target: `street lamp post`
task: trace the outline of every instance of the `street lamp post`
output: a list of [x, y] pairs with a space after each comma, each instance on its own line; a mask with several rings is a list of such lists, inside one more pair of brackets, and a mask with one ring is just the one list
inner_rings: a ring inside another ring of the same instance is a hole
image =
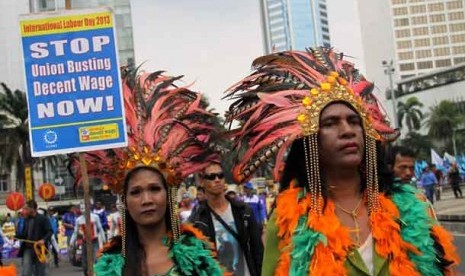
[[398, 128], [398, 119], [396, 103], [396, 97], [394, 89], [393, 76], [395, 69], [393, 63], [393, 59], [388, 62], [384, 60], [383, 59], [382, 64], [385, 69], [384, 68], [384, 73], [388, 75], [389, 79], [389, 87], [392, 103], [393, 108], [393, 112], [394, 128]]

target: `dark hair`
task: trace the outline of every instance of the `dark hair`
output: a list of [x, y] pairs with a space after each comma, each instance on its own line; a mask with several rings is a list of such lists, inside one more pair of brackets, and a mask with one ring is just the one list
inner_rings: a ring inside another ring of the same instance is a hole
[[393, 168], [395, 164], [396, 156], [398, 155], [406, 157], [416, 158], [416, 155], [414, 151], [406, 147], [402, 146], [391, 146], [389, 150], [387, 155], [387, 161], [386, 159], [387, 164], [392, 166]]
[[197, 192], [200, 192], [198, 191], [205, 193], [205, 189], [203, 187], [199, 186], [197, 188]]
[[34, 200], [31, 200], [27, 201], [26, 206], [29, 208], [33, 208], [31, 209], [37, 210], [38, 206], [37, 202]]
[[[140, 242], [135, 221], [133, 220], [128, 211], [126, 207], [124, 211], [125, 212], [126, 224], [125, 222], [126, 244], [126, 258], [125, 265], [123, 271], [123, 275], [146, 275], [145, 270], [145, 265], [143, 265], [146, 260], [146, 254], [143, 247]], [[125, 199], [128, 189], [129, 182], [138, 172], [146, 170], [154, 173], [159, 176], [162, 181], [163, 186], [167, 191], [167, 185], [166, 181], [161, 173], [157, 169], [150, 167], [143, 166], [141, 167], [137, 167], [129, 172], [126, 176], [124, 181], [123, 194]], [[170, 215], [166, 213], [165, 217], [166, 225], [169, 232], [171, 229], [171, 222]], [[170, 212], [168, 205], [167, 212]], [[124, 198], [124, 205], [126, 203]]]

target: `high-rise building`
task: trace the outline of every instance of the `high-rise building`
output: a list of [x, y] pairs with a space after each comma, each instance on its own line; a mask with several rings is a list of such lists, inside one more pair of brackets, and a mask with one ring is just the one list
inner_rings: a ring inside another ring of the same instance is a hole
[[[399, 101], [405, 101], [409, 94], [404, 91], [395, 94], [398, 98], [388, 103], [384, 93], [391, 88], [396, 89], [397, 84], [410, 83], [424, 87], [425, 83], [429, 82], [449, 69], [462, 67], [458, 64], [465, 63], [465, 0], [357, 0], [360, 20], [363, 50], [367, 78], [373, 81], [382, 93], [378, 95], [386, 107], [390, 118], [394, 119], [394, 104]], [[423, 110], [427, 113], [428, 108], [437, 100], [443, 99], [444, 94], [431, 99], [431, 93], [416, 93], [415, 96], [421, 101], [425, 103]], [[448, 89], [456, 89], [456, 86], [452, 86]], [[457, 91], [450, 91], [454, 96]], [[392, 76], [392, 83], [388, 80]], [[441, 90], [435, 90], [438, 94]]]
[[405, 78], [410, 77], [440, 69], [465, 62], [465, 17], [464, 0], [437, 0], [433, 1], [419, 0], [391, 0], [392, 16], [392, 22], [396, 55], [400, 77]]
[[326, 0], [261, 0], [262, 18], [262, 24], [264, 36], [264, 47], [266, 53], [277, 51], [290, 50], [303, 50], [308, 47], [313, 46], [330, 45], [330, 41]]

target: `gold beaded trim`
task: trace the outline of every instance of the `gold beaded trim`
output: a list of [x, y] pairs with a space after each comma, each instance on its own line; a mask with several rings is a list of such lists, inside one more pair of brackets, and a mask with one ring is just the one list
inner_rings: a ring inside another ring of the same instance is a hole
[[318, 133], [320, 112], [329, 104], [336, 101], [343, 101], [349, 103], [359, 114], [362, 119], [363, 127], [367, 135], [372, 137], [377, 140], [382, 139], [379, 134], [372, 126], [371, 118], [365, 108], [364, 103], [361, 97], [357, 96], [351, 88], [347, 87], [347, 80], [339, 76], [338, 72], [331, 72], [327, 77], [326, 82], [321, 83], [319, 88], [312, 88], [309, 92], [308, 96], [305, 96], [302, 101], [303, 108], [297, 119], [301, 126], [303, 136], [307, 136]]

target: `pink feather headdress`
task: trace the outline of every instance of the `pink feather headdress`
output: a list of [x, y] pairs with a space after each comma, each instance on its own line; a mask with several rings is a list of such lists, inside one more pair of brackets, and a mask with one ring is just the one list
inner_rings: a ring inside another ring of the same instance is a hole
[[366, 80], [351, 63], [343, 59], [343, 55], [335, 52], [329, 48], [316, 48], [305, 51], [289, 51], [267, 55], [256, 59], [253, 63], [254, 72], [227, 90], [225, 97], [236, 99], [231, 105], [226, 115], [226, 122], [238, 121], [240, 126], [229, 132], [234, 142], [234, 152], [241, 153], [235, 160], [233, 174], [236, 182], [241, 183], [250, 178], [259, 166], [274, 159], [274, 179], [279, 180], [279, 171], [283, 166], [283, 157], [290, 145], [297, 139], [313, 134], [318, 131], [320, 111], [327, 105], [335, 101], [345, 101], [354, 107], [362, 118], [364, 128], [366, 133], [377, 140], [395, 140], [399, 135], [399, 131], [391, 128], [379, 106], [378, 101], [372, 93], [374, 85]]
[[[100, 179], [116, 193], [121, 193], [123, 189], [123, 181], [128, 171], [138, 166], [149, 166], [154, 167], [162, 173], [169, 185], [179, 185], [184, 178], [203, 169], [212, 161], [218, 161], [218, 157], [214, 150], [208, 150], [212, 147], [210, 139], [214, 129], [216, 115], [206, 110], [208, 104], [203, 100], [201, 94], [190, 90], [186, 87], [178, 87], [173, 83], [182, 77], [171, 77], [164, 75], [162, 71], [150, 73], [137, 74], [138, 71], [124, 72], [123, 85], [124, 102], [128, 131], [129, 147], [89, 152], [85, 153], [89, 176]], [[77, 168], [80, 164], [75, 158], [71, 164]], [[79, 181], [80, 179], [80, 170], [75, 169]]]

